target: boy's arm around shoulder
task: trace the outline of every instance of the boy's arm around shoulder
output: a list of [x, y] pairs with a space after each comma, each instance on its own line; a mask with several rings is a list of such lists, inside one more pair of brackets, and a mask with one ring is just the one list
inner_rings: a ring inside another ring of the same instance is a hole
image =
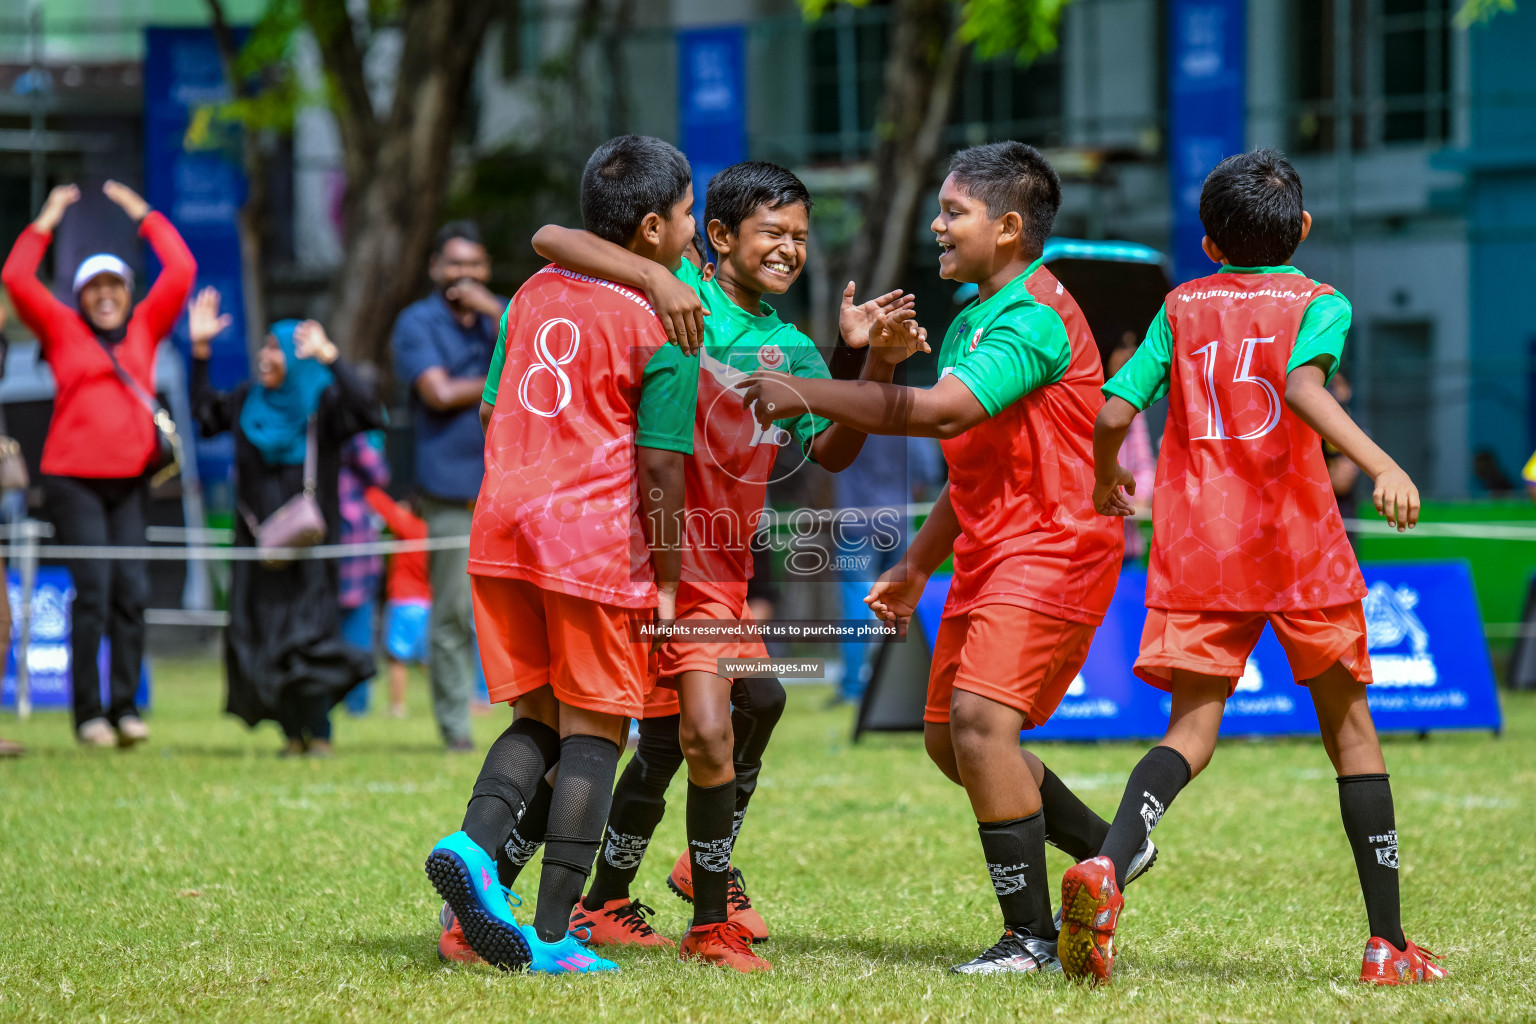
[[542, 257], [576, 272], [628, 285], [645, 291], [669, 340], [691, 355], [702, 347], [705, 310], [697, 292], [661, 265], [586, 231], [550, 224], [541, 228], [532, 239], [533, 248]]
[[1420, 508], [1420, 498], [1417, 488], [1405, 472], [1359, 428], [1325, 386], [1327, 366], [1332, 362], [1332, 356], [1321, 356], [1290, 371], [1286, 378], [1285, 400], [1288, 407], [1305, 423], [1357, 465], [1374, 481], [1373, 502], [1378, 512], [1401, 532], [1417, 524]]

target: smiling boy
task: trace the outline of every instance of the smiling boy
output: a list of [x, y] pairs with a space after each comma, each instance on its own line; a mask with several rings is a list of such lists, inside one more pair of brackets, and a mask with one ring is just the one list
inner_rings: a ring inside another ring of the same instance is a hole
[[[805, 264], [811, 195], [791, 171], [765, 162], [746, 162], [724, 169], [709, 182], [705, 219], [709, 245], [719, 258], [713, 281], [685, 264], [679, 276], [698, 292], [707, 308], [693, 457], [687, 461], [688, 520], [677, 618], [750, 621], [745, 591], [753, 570], [750, 546], [779, 447], [794, 440], [804, 457], [835, 473], [851, 464], [863, 444], [864, 433], [803, 414], [761, 426], [742, 407], [737, 388], [750, 372], [763, 367], [782, 368], [795, 379], [827, 378], [828, 371], [811, 339], [780, 318], [763, 296], [783, 294], [799, 276]], [[756, 639], [731, 643], [669, 642], [662, 650], [659, 688], [646, 712], [652, 717], [680, 713], [678, 735], [688, 767], [688, 859], [675, 867], [671, 881], [680, 894], [692, 889], [695, 921], [681, 943], [680, 954], [748, 971], [766, 969], [769, 963], [752, 952], [753, 934], [741, 919], [730, 853], [750, 791], [737, 777], [750, 772], [752, 786], [767, 736], [759, 723], [743, 722], [739, 686], [734, 717], [732, 682], [717, 674], [719, 659], [765, 657], [764, 645]], [[597, 931], [624, 942], [628, 882], [658, 821], [670, 771], [625, 770], [597, 879], [583, 906]], [[581, 270], [643, 285], [659, 275], [630, 254], [587, 233], [546, 226], [534, 239], [541, 254]], [[855, 306], [851, 283], [845, 293], [841, 321], [845, 339], [855, 347], [866, 346], [878, 311], [898, 322], [911, 318], [910, 300], [898, 292]], [[878, 346], [863, 370], [868, 380], [889, 382], [895, 365], [918, 347]], [[738, 728], [755, 727], [748, 739], [757, 760], [733, 755]], [[676, 689], [677, 706], [666, 707], [667, 691]]]
[[[1048, 839], [1077, 858], [1094, 854], [1109, 827], [1019, 743], [1019, 732], [1045, 723], [1079, 671], [1113, 594], [1123, 546], [1122, 532], [1092, 513], [1092, 429], [1103, 379], [1096, 347], [1082, 312], [1040, 259], [1061, 200], [1058, 176], [1036, 149], [1008, 141], [956, 153], [939, 195], [940, 212], [933, 222], [943, 278], [978, 284], [979, 295], [952, 323], [939, 354], [940, 380], [928, 390], [877, 382], [799, 381], [775, 373], [757, 372], [745, 392], [760, 422], [810, 412], [869, 433], [939, 437], [949, 469], [949, 481], [899, 564], [874, 584], [867, 601], [904, 633], [930, 575], [953, 553], [954, 575], [934, 645], [925, 718], [925, 746], [937, 766], [969, 795], [1004, 924], [1003, 938], [973, 960], [952, 968], [959, 973], [1059, 971], [1044, 848]], [[1148, 844], [1137, 857], [1136, 874], [1149, 867], [1156, 851]]]

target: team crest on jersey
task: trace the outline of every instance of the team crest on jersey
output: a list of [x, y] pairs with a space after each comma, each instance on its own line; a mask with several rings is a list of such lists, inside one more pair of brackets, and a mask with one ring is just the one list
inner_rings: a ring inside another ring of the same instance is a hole
[[982, 336], [982, 328], [977, 328], [973, 334], [972, 338], [969, 345], [968, 352], [973, 352], [977, 348]]
[[759, 366], [764, 369], [773, 370], [779, 369], [785, 363], [785, 355], [777, 345], [769, 344], [759, 348], [757, 355]]

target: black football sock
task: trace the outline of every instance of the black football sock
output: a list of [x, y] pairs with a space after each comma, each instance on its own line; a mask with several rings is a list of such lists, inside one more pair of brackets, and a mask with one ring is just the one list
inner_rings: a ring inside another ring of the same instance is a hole
[[1371, 935], [1391, 942], [1399, 950], [1404, 949], [1405, 941], [1401, 926], [1399, 888], [1399, 858], [1393, 799], [1388, 774], [1362, 774], [1337, 778], [1344, 827], [1353, 852], [1367, 913]]
[[627, 896], [655, 830], [664, 816], [666, 789], [684, 760], [678, 737], [679, 715], [641, 720], [639, 724], [639, 739], [635, 753], [619, 778], [591, 886], [583, 901], [585, 907], [594, 911], [604, 903]]
[[1046, 862], [1044, 813], [1038, 811], [1024, 818], [998, 822], [978, 822], [978, 828], [991, 879], [1002, 913], [1005, 925], [1016, 933], [1026, 933], [1047, 940], [1055, 939]]
[[1125, 874], [1131, 861], [1174, 799], [1192, 777], [1190, 766], [1182, 754], [1170, 747], [1160, 745], [1151, 749], [1133, 769], [1112, 824], [1099, 852], [1114, 863], [1117, 885], [1124, 888]]
[[1089, 807], [1046, 765], [1039, 787], [1043, 812], [1045, 816], [1046, 841], [1079, 861], [1098, 855], [1110, 828], [1109, 824]]
[[492, 857], [500, 850], [523, 813], [539, 782], [560, 755], [560, 739], [557, 731], [545, 724], [526, 717], [514, 721], [490, 748], [474, 788], [463, 821], [462, 830]]
[[498, 878], [502, 885], [512, 887], [521, 871], [531, 860], [545, 840], [553, 791], [546, 778], [541, 778], [532, 798], [497, 855]]
[[591, 869], [609, 811], [620, 748], [607, 739], [588, 735], [570, 735], [561, 740], [559, 773], [554, 787], [534, 923], [539, 938], [546, 942], [558, 942], [568, 931], [569, 919]]
[[735, 738], [733, 756], [736, 779], [736, 789], [732, 835], [733, 844], [738, 835], [749, 803], [755, 791], [762, 764], [763, 755], [772, 733], [785, 707], [786, 693], [780, 681], [773, 677], [749, 677], [735, 680], [731, 687], [732, 723]]
[[732, 842], [731, 838], [736, 788], [735, 780], [713, 787], [699, 787], [689, 780], [686, 819], [693, 889], [694, 926], [727, 921], [727, 900]]

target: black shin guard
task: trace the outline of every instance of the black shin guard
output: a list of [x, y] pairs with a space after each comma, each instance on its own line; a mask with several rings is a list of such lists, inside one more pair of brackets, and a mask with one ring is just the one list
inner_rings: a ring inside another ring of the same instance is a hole
[[992, 883], [1007, 927], [1018, 933], [1023, 932], [1047, 940], [1055, 938], [1046, 862], [1044, 814], [1039, 811], [1024, 818], [1006, 821], [978, 823], [978, 828]]
[[546, 779], [541, 778], [534, 795], [497, 855], [496, 859], [500, 883], [510, 888], [544, 842], [547, 831], [553, 789]]
[[1108, 857], [1115, 867], [1117, 885], [1124, 888], [1125, 874], [1136, 853], [1177, 795], [1192, 777], [1190, 766], [1182, 754], [1170, 747], [1160, 745], [1151, 749], [1133, 769], [1109, 832], [1102, 845], [1100, 855]]
[[624, 770], [615, 789], [593, 880], [583, 904], [589, 909], [596, 909], [604, 903], [627, 896], [655, 830], [665, 813], [667, 788], [684, 759], [678, 737], [679, 715], [641, 720], [636, 752]]
[[592, 864], [610, 808], [619, 750], [612, 741], [589, 735], [571, 735], [560, 741], [560, 768], [553, 793], [534, 926], [540, 938], [546, 942], [558, 941], [567, 932], [569, 920]]
[[731, 692], [733, 729], [735, 740], [733, 755], [736, 783], [732, 829], [732, 842], [738, 836], [749, 803], [755, 791], [762, 764], [762, 757], [774, 729], [784, 710], [787, 695], [780, 681], [773, 677], [748, 677], [733, 681]]
[[561, 747], [558, 732], [545, 724], [526, 717], [513, 722], [490, 748], [476, 783], [463, 820], [462, 830], [493, 858], [506, 841], [514, 825], [521, 817], [540, 780], [560, 756]]
[[1399, 866], [1394, 804], [1388, 774], [1363, 774], [1337, 777], [1344, 828], [1351, 846], [1366, 907], [1371, 935], [1387, 940], [1400, 950], [1406, 946], [1401, 925], [1399, 887]]
[[1039, 788], [1046, 827], [1046, 841], [1079, 861], [1098, 855], [1111, 826], [1090, 808], [1046, 765]]
[[736, 785], [733, 781], [705, 789], [689, 781], [686, 817], [694, 900], [693, 925], [713, 924], [726, 921], [728, 916], [727, 898], [731, 860], [733, 812]]

